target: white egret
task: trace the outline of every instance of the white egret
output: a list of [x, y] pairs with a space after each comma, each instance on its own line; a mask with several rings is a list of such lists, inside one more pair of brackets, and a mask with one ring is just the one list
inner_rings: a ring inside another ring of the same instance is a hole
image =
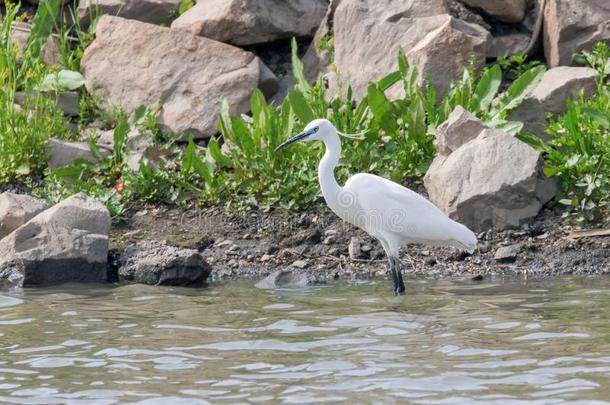
[[381, 177], [365, 173], [359, 173], [349, 178], [342, 188], [334, 177], [334, 169], [338, 162], [341, 154], [341, 142], [337, 131], [331, 122], [325, 119], [317, 119], [308, 124], [303, 132], [293, 137], [276, 148], [276, 151], [299, 141], [322, 141], [325, 145], [326, 151], [319, 165], [318, 174], [321, 190], [327, 204], [334, 213], [344, 220], [362, 229], [379, 241], [388, 257], [394, 285], [395, 294], [402, 294], [405, 288], [400, 269], [399, 251], [404, 246], [411, 243], [417, 243], [436, 246], [452, 246], [471, 252], [476, 249], [477, 239], [473, 232], [463, 225], [452, 220], [425, 198], [403, 186]]

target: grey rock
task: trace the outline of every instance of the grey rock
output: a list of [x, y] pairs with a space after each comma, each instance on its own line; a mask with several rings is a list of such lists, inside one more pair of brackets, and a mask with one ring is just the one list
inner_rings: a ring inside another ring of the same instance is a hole
[[544, 139], [550, 138], [545, 134], [546, 114], [559, 115], [566, 112], [566, 103], [568, 99], [575, 99], [581, 90], [586, 98], [590, 97], [595, 93], [597, 86], [598, 73], [593, 69], [584, 67], [571, 67], [563, 66], [548, 70], [543, 76], [541, 81], [523, 103], [509, 114], [509, 119], [524, 122], [524, 129], [535, 134]]
[[27, 195], [16, 194], [11, 192], [5, 192], [0, 195], [0, 240], [49, 207], [47, 203], [34, 197]]
[[206, 281], [211, 271], [211, 267], [197, 250], [191, 249], [183, 249], [167, 245], [166, 241], [141, 241], [127, 248], [118, 260], [119, 266], [119, 279], [123, 282], [139, 283], [153, 285], [194, 286], [200, 286]]
[[477, 117], [459, 105], [450, 115], [447, 120], [438, 127], [436, 131], [436, 148], [439, 155], [448, 156], [462, 145], [479, 136], [479, 134], [487, 128]]
[[43, 286], [71, 282], [102, 282], [106, 280], [108, 253], [108, 246], [111, 217], [105, 206], [91, 198], [81, 194], [77, 194], [44, 211], [33, 218], [0, 241], [0, 279], [13, 286]]
[[506, 246], [498, 248], [494, 256], [494, 259], [499, 262], [510, 262], [515, 261], [519, 254], [521, 250], [521, 244], [513, 244], [515, 245]]
[[572, 55], [583, 50], [590, 50], [597, 41], [610, 41], [610, 2], [606, 0], [546, 0], [546, 6], [544, 10], [544, 27], [543, 36], [544, 46], [547, 63], [552, 67], [572, 64]]
[[492, 38], [488, 31], [478, 25], [465, 22], [447, 15], [438, 19], [437, 28], [430, 32], [406, 53], [408, 61], [420, 71], [420, 84], [424, 84], [426, 74], [437, 89], [437, 99], [441, 98], [449, 89], [451, 82], [457, 80], [462, 77], [464, 68], [473, 59], [477, 68], [482, 68], [485, 64], [486, 57]]
[[362, 254], [360, 243], [360, 240], [356, 237], [352, 237], [348, 246], [348, 251], [350, 259], [354, 260], [359, 259], [361, 258]]
[[[98, 160], [93, 154], [88, 144], [83, 142], [68, 142], [53, 138], [50, 138], [45, 145], [45, 150], [48, 160], [47, 164], [50, 169], [55, 169], [71, 165], [80, 159], [92, 162], [97, 162]], [[105, 149], [101, 149], [101, 153], [109, 157], [111, 153]]]
[[82, 24], [88, 24], [91, 17], [100, 16], [105, 14], [127, 18], [153, 24], [171, 23], [172, 13], [177, 11], [182, 0], [80, 0], [78, 5], [77, 12]]
[[[80, 97], [78, 92], [74, 91], [64, 91], [54, 94], [56, 105], [62, 110], [65, 115], [74, 117], [79, 115], [79, 103]], [[38, 92], [32, 91], [27, 93], [21, 92], [17, 92], [15, 95], [15, 99], [18, 104], [25, 105], [27, 97], [34, 101], [38, 96]]]
[[[335, 59], [337, 86], [331, 86], [331, 92], [347, 89], [347, 83], [352, 87], [355, 97], [360, 98], [366, 94], [369, 83], [380, 79], [389, 72], [396, 70], [398, 52], [402, 49], [407, 55], [410, 62], [420, 69], [420, 73], [430, 75], [432, 83], [439, 87], [439, 93], [448, 86], [451, 80], [460, 79], [464, 66], [473, 55], [478, 65], [483, 65], [491, 37], [484, 28], [453, 18], [445, 1], [441, 0], [416, 0], [405, 2], [386, 0], [342, 0], [336, 8], [333, 19]], [[386, 92], [390, 98], [398, 98], [405, 94], [401, 86], [394, 86]]]
[[102, 107], [109, 109], [119, 105], [129, 114], [141, 106], [160, 109], [160, 123], [166, 130], [176, 133], [192, 134], [196, 138], [209, 137], [217, 133], [216, 126], [223, 100], [227, 99], [230, 114], [237, 115], [250, 111], [250, 95], [258, 87], [271, 91], [273, 78], [258, 57], [241, 49], [206, 38], [195, 36], [185, 31], [170, 29], [117, 17], [103, 16], [97, 25], [95, 41], [87, 48], [82, 63], [82, 68], [88, 90], [102, 101]]
[[305, 288], [323, 283], [321, 281], [316, 279], [311, 273], [307, 272], [291, 270], [280, 270], [271, 274], [267, 277], [256, 284], [255, 287], [262, 289], [296, 289]]
[[172, 23], [172, 28], [186, 30], [193, 34], [236, 45], [253, 45], [295, 37], [310, 36], [315, 32], [323, 18], [328, 4], [327, 0], [208, 0], [199, 2]]
[[447, 156], [439, 154], [433, 162], [424, 178], [424, 184], [432, 201], [449, 216], [476, 231], [481, 231], [494, 227], [501, 229], [516, 227], [537, 215], [543, 205], [556, 194], [556, 185], [553, 180], [545, 179], [540, 174], [542, 162], [540, 154], [529, 146], [503, 131], [486, 128], [477, 137], [465, 143]]
[[[449, 10], [444, 0], [416, 0], [407, 2], [387, 0], [342, 0], [336, 8], [333, 21], [335, 57], [334, 62], [341, 82], [352, 86], [355, 96], [360, 98], [366, 94], [369, 81], [376, 81], [397, 68], [397, 56], [400, 49], [407, 52], [428, 34], [441, 26], [447, 19]], [[394, 98], [403, 94], [397, 87], [388, 92]]]
[[468, 6], [484, 13], [501, 21], [511, 23], [519, 23], [524, 19], [526, 10], [526, 0], [459, 0], [463, 3]]
[[294, 262], [293, 262], [291, 266], [295, 268], [302, 269], [303, 269], [307, 268], [309, 264], [307, 261], [303, 260], [298, 260]]
[[509, 34], [503, 35], [493, 37], [493, 38], [487, 53], [487, 58], [494, 59], [507, 55], [513, 55], [524, 51], [528, 46], [531, 40], [529, 35], [518, 33], [513, 33]]

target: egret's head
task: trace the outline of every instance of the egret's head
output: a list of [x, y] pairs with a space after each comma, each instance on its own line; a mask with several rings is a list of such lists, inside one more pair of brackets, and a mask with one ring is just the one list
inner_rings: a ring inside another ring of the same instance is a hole
[[331, 122], [325, 119], [316, 119], [308, 124], [302, 132], [278, 146], [275, 150], [279, 150], [299, 141], [307, 142], [316, 140], [323, 141], [331, 136], [336, 136], [336, 130]]

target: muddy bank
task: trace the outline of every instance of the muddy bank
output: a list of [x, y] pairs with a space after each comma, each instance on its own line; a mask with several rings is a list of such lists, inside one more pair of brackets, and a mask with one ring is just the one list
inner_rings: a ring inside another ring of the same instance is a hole
[[[229, 216], [220, 208], [184, 209], [161, 207], [147, 207], [136, 210], [123, 222], [114, 226], [111, 237], [111, 249], [114, 255], [138, 240], [167, 240], [171, 245], [199, 249], [213, 268], [211, 280], [246, 278], [261, 278], [277, 270], [290, 268], [307, 273], [315, 280], [324, 281], [335, 279], [349, 281], [388, 276], [385, 255], [378, 243], [363, 232], [343, 222], [324, 207], [299, 214], [253, 212], [243, 217]], [[445, 248], [412, 246], [404, 250], [402, 255], [403, 269], [407, 275], [438, 278], [447, 277], [466, 277], [476, 279], [498, 276], [543, 277], [571, 274], [604, 274], [610, 272], [610, 237], [586, 237], [573, 239], [573, 227], [562, 225], [561, 209], [544, 209], [534, 222], [518, 229], [500, 232], [492, 230], [478, 234], [480, 248], [472, 255]]]

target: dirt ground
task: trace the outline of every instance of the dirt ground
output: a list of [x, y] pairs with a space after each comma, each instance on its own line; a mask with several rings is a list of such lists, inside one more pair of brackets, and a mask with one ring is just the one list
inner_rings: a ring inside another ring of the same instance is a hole
[[[252, 212], [243, 217], [228, 216], [219, 208], [201, 208], [184, 209], [161, 207], [148, 207], [136, 210], [127, 220], [115, 226], [111, 236], [111, 250], [116, 253], [138, 240], [153, 239], [166, 240], [173, 245], [198, 249], [213, 267], [212, 280], [247, 278], [259, 279], [278, 269], [294, 268], [309, 273], [313, 279], [323, 282], [333, 279], [351, 281], [388, 276], [388, 268], [384, 252], [376, 241], [361, 231], [342, 221], [324, 207], [300, 214]], [[478, 280], [491, 277], [544, 277], [572, 274], [604, 274], [610, 272], [610, 237], [569, 237], [575, 229], [561, 224], [561, 209], [545, 209], [534, 222], [518, 229], [498, 232], [492, 230], [478, 234], [479, 248], [471, 255], [449, 248], [428, 247], [415, 245], [405, 248], [401, 258], [405, 275], [438, 278], [449, 277], [460, 277]], [[350, 243], [353, 249], [350, 256]]]

